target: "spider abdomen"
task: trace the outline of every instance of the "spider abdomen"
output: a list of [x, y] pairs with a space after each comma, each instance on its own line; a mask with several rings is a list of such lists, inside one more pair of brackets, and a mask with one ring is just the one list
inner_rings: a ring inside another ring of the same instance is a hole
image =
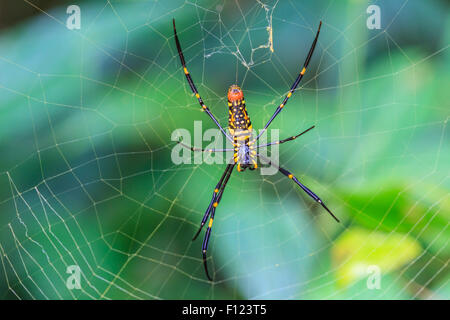
[[230, 131], [235, 130], [251, 130], [252, 125], [251, 124], [250, 118], [246, 109], [245, 102], [244, 100], [236, 100], [228, 102], [229, 110], [229, 127]]
[[[243, 93], [239, 86], [235, 85], [231, 85], [228, 91], [228, 96], [229, 118], [229, 129], [231, 134], [234, 135], [235, 131], [250, 131], [252, 127], [251, 123], [246, 107], [244, 98]], [[247, 132], [240, 132], [244, 134]]]

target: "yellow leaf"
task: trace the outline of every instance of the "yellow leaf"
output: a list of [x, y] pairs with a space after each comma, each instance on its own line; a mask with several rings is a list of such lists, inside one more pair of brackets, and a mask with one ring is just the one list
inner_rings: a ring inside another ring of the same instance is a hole
[[414, 239], [407, 235], [392, 232], [388, 233], [373, 231], [361, 228], [350, 228], [339, 237], [332, 251], [333, 264], [336, 269], [337, 282], [339, 286], [345, 286], [364, 277], [368, 277], [371, 269], [377, 268], [381, 271], [381, 275], [392, 271], [407, 263], [419, 255], [421, 248], [418, 242]]

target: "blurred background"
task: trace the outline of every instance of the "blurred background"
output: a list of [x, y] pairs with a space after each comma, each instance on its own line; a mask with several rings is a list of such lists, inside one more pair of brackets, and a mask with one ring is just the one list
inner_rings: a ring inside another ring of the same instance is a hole
[[[449, 273], [450, 161], [449, 135], [450, 33], [449, 4], [445, 1], [216, 1], [41, 1], [2, 1], [0, 11], [0, 298], [6, 299], [450, 299]], [[203, 131], [215, 125], [202, 113], [187, 84], [177, 56], [171, 21], [176, 17], [178, 32], [191, 75], [206, 103], [222, 124], [227, 125], [226, 89], [235, 82], [243, 88], [253, 127], [261, 128], [284, 97], [301, 68], [321, 19], [323, 23], [318, 44], [305, 78], [271, 128], [280, 130], [280, 138], [292, 136], [315, 124], [316, 128], [299, 139], [280, 146], [280, 163], [316, 192], [341, 220], [340, 225], [283, 175], [264, 176], [255, 171], [233, 174], [216, 215], [207, 257], [214, 283], [206, 280], [201, 259], [202, 234], [196, 242], [191, 241], [225, 165], [191, 164], [175, 165], [171, 160], [173, 130], [183, 128], [194, 134], [194, 121], [202, 121]], [[67, 29], [68, 6], [75, 4], [81, 9], [80, 29]], [[368, 5], [380, 7], [380, 29], [368, 29]], [[69, 289], [70, 265], [81, 269], [80, 289]]]

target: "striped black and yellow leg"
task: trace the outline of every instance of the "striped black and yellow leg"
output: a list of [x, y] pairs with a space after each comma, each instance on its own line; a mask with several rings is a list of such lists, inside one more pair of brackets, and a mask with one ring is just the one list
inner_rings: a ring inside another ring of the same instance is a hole
[[182, 64], [183, 70], [189, 85], [192, 91], [195, 95], [203, 111], [205, 111], [208, 115], [229, 141], [233, 141], [232, 139], [226, 132], [215, 117], [211, 112], [209, 108], [205, 105], [192, 79], [192, 78], [187, 69], [185, 60], [177, 34], [175, 24], [175, 19], [173, 19], [173, 25], [175, 41], [181, 64]]
[[212, 207], [213, 209], [213, 204], [216, 202], [218, 194], [222, 186], [224, 180], [230, 170], [232, 170], [233, 164], [228, 164], [224, 172], [216, 186], [213, 192], [212, 198], [206, 211], [204, 215], [202, 220], [201, 225], [196, 233], [193, 238], [192, 241], [196, 240], [207, 220], [211, 212]]
[[313, 53], [316, 46], [319, 35], [322, 22], [320, 22], [315, 38], [312, 44], [306, 59], [300, 72], [290, 89], [288, 93], [283, 101], [277, 108], [274, 113], [264, 127], [260, 132], [256, 138], [256, 140], [258, 140], [260, 136], [264, 133], [271, 123], [284, 107], [295, 90], [303, 77], [305, 73], [311, 59]]
[[232, 164], [230, 169], [227, 173], [227, 174], [219, 191], [217, 194], [215, 201], [213, 203], [211, 211], [211, 215], [206, 232], [203, 242], [202, 246], [202, 250], [203, 262], [205, 270], [207, 277], [210, 281], [213, 281], [209, 274], [207, 264], [207, 251], [211, 232], [212, 226], [214, 219], [215, 215], [215, 211], [221, 199], [226, 186], [232, 173], [233, 167], [234, 169], [234, 164]]
[[313, 126], [295, 136], [290, 137], [282, 140], [265, 144], [259, 145], [258, 144], [258, 148], [266, 147], [271, 145], [280, 144], [297, 139], [300, 136], [306, 133], [314, 128], [316, 126]]
[[338, 218], [332, 213], [319, 197], [307, 187], [300, 182], [292, 173], [276, 164], [268, 159], [260, 155], [257, 155], [264, 161], [278, 169], [281, 173], [287, 177], [292, 180], [306, 193], [313, 199], [323, 207], [337, 222], [340, 222]]
[[211, 152], [209, 153], [218, 152], [225, 152], [232, 151], [236, 150], [234, 148], [216, 149], [215, 148], [209, 149], [198, 148], [187, 145], [179, 141], [177, 143], [186, 148], [194, 152]]

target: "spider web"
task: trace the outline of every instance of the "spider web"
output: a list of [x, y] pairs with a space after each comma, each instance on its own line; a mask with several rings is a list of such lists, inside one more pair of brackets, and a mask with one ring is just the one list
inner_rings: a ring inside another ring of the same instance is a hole
[[[25, 1], [42, 14], [2, 36], [0, 51], [2, 118], [2, 159], [0, 171], [0, 296], [10, 299], [114, 299], [323, 298], [448, 298], [448, 141], [448, 102], [441, 87], [448, 83], [448, 16], [439, 13], [439, 2], [430, 5], [428, 15], [437, 15], [434, 25], [405, 23], [419, 16], [419, 5], [410, 1], [372, 2], [381, 6], [382, 30], [369, 30], [366, 26], [366, 2], [342, 5], [334, 0], [315, 5], [301, 1], [107, 1], [100, 5], [81, 3], [82, 29], [67, 31], [65, 7], [44, 11], [30, 1]], [[201, 239], [191, 242], [224, 166], [203, 164], [174, 165], [169, 156], [175, 144], [170, 138], [173, 131], [181, 126], [193, 132], [193, 121], [202, 120], [203, 129], [214, 128], [193, 97], [181, 71], [171, 28], [171, 17], [177, 18], [177, 28], [190, 71], [205, 102], [223, 125], [227, 123], [225, 92], [230, 84], [237, 83], [244, 89], [253, 127], [261, 128], [289, 89], [312, 42], [319, 20], [323, 21], [322, 32], [308, 72], [290, 102], [270, 127], [280, 129], [280, 138], [295, 135], [315, 123], [316, 128], [308, 135], [280, 147], [280, 164], [292, 171], [324, 200], [343, 223], [338, 224], [285, 177], [234, 172], [218, 210], [209, 247], [209, 264], [216, 281], [206, 281], [201, 258]], [[365, 251], [370, 237], [382, 234], [380, 244], [398, 241], [382, 254], [391, 259], [406, 242], [420, 247], [417, 253], [382, 275], [382, 288], [369, 291], [365, 276], [345, 283], [345, 268], [352, 259], [371, 259], [376, 249]], [[367, 237], [340, 260], [338, 249], [344, 236], [362, 227]], [[81, 289], [67, 289], [68, 266], [78, 265], [81, 271]], [[367, 213], [387, 191], [387, 202], [377, 208], [378, 216]], [[416, 32], [422, 35], [422, 47], [404, 34]], [[403, 217], [392, 220], [398, 206], [402, 206]], [[436, 101], [423, 93], [440, 97]], [[401, 30], [408, 24], [412, 31]]]

